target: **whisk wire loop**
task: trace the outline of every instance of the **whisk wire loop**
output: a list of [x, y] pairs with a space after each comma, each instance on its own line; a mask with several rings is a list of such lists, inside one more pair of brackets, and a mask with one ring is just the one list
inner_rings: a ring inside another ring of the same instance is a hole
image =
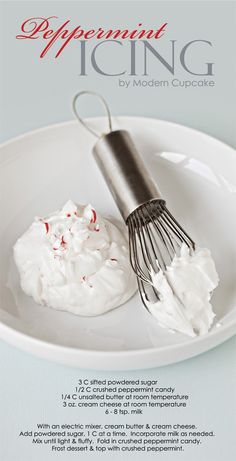
[[165, 272], [168, 265], [170, 265], [175, 255], [179, 255], [182, 244], [185, 244], [190, 250], [194, 250], [195, 246], [193, 241], [178, 223], [166, 207], [164, 200], [158, 199], [144, 204], [137, 208], [127, 219], [127, 223], [129, 235], [130, 251], [130, 259], [131, 265], [137, 277], [139, 292], [144, 305], [148, 310], [148, 303], [156, 301], [160, 299], [160, 295], [153, 284], [153, 275], [161, 270]]
[[74, 114], [77, 119], [87, 130], [88, 131], [97, 138], [100, 139], [101, 137], [104, 133], [99, 134], [99, 133], [92, 129], [86, 121], [80, 116], [78, 112], [77, 105], [78, 99], [85, 95], [95, 96], [102, 104], [105, 109], [108, 121], [108, 132], [112, 132], [112, 119], [109, 107], [105, 99], [98, 93], [93, 91], [89, 91], [83, 90], [85, 91], [78, 92], [74, 97], [72, 102], [72, 106]]

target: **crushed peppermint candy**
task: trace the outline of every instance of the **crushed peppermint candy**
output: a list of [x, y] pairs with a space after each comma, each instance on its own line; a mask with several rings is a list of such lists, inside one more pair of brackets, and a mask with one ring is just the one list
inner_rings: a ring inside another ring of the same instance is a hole
[[21, 287], [27, 294], [32, 296], [37, 303], [47, 305], [53, 308], [88, 316], [98, 315], [116, 307], [125, 302], [136, 292], [136, 280], [130, 265], [128, 243], [125, 226], [123, 227], [123, 231], [110, 221], [100, 216], [92, 205], [78, 205], [70, 200], [59, 210], [47, 216], [35, 219], [33, 223], [23, 236], [19, 238], [14, 247], [14, 257], [21, 276]]

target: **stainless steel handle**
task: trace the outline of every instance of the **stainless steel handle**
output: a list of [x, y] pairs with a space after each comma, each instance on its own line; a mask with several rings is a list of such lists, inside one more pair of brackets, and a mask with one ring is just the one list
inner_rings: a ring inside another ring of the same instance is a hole
[[120, 211], [125, 221], [131, 213], [141, 205], [147, 202], [154, 200], [161, 199], [160, 193], [135, 146], [129, 133], [125, 130], [116, 130], [104, 135], [98, 140], [93, 149], [93, 154]]

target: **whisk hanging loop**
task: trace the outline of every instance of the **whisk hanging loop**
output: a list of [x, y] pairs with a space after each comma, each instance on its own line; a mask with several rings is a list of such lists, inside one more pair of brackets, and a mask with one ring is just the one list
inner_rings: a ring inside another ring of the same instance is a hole
[[100, 139], [104, 133], [99, 134], [89, 126], [89, 123], [87, 122], [79, 115], [77, 107], [77, 103], [79, 98], [85, 95], [88, 95], [93, 96], [98, 98], [98, 99], [102, 104], [105, 109], [108, 121], [108, 129], [109, 129], [108, 133], [112, 131], [112, 120], [110, 110], [106, 101], [99, 93], [93, 91], [89, 91], [85, 90], [76, 94], [73, 99], [72, 104], [73, 111], [77, 119], [85, 128], [88, 131], [97, 138]]

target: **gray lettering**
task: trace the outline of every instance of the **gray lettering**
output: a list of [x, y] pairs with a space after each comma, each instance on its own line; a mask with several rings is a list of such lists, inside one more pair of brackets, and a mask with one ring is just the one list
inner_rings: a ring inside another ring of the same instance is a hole
[[213, 64], [215, 63], [206, 63], [207, 67], [207, 72], [205, 73], [196, 73], [190, 70], [189, 67], [187, 67], [185, 60], [185, 55], [188, 48], [193, 44], [199, 42], [205, 43], [211, 46], [212, 46], [212, 43], [210, 41], [204, 40], [195, 40], [188, 42], [183, 48], [180, 54], [180, 61], [184, 69], [189, 73], [193, 75], [202, 76], [206, 76], [213, 75]]

